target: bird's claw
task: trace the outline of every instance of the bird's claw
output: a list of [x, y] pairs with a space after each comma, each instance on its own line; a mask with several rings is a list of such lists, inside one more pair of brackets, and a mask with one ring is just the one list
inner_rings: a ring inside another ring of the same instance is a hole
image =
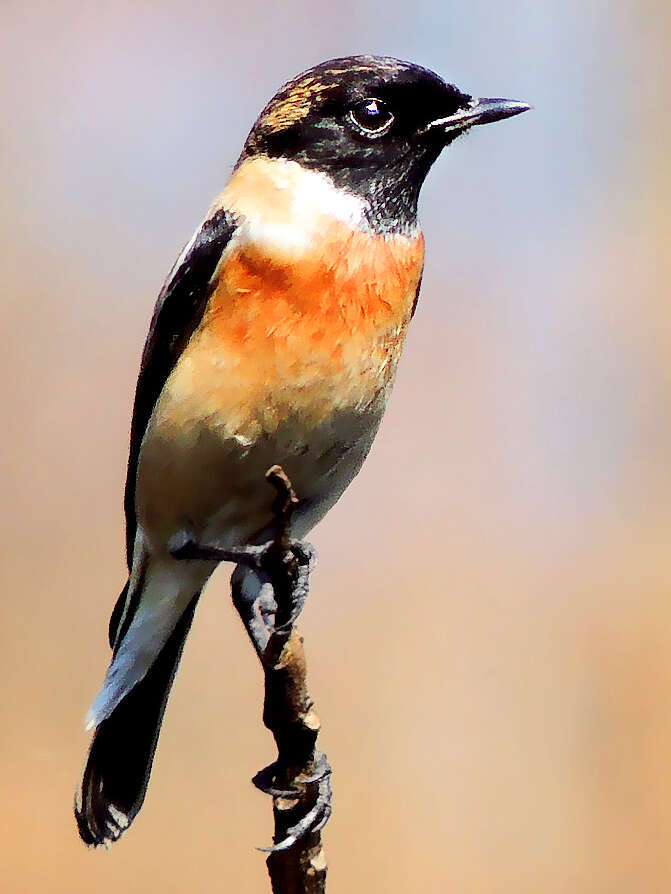
[[317, 560], [317, 552], [313, 544], [306, 541], [293, 541], [290, 548], [300, 566], [307, 566], [308, 572], [313, 570]]
[[274, 632], [288, 635], [303, 609], [309, 594], [309, 578], [316, 561], [316, 552], [311, 544], [296, 541], [291, 544], [290, 549], [296, 560], [296, 574], [290, 596], [289, 616], [282, 623], [275, 625]]
[[280, 788], [275, 785], [275, 780], [277, 777], [278, 764], [275, 762], [259, 771], [252, 779], [253, 785], [262, 792], [276, 798], [296, 798], [303, 794], [302, 788]]
[[332, 812], [332, 803], [331, 768], [324, 754], [320, 752], [316, 755], [316, 766], [314, 771], [308, 778], [300, 779], [297, 784], [303, 789], [280, 789], [273, 786], [278, 764], [273, 764], [258, 773], [252, 781], [261, 790], [271, 795], [276, 799], [284, 799], [291, 802], [285, 809], [294, 811], [303, 801], [303, 796], [308, 788], [316, 788], [312, 806], [295, 824], [287, 828], [285, 837], [270, 847], [259, 847], [258, 850], [269, 853], [287, 850], [307, 835], [319, 832], [327, 824]]
[[252, 782], [259, 790], [274, 797], [289, 798], [294, 798], [303, 794], [306, 786], [319, 782], [331, 775], [332, 769], [324, 753], [319, 751], [315, 754], [314, 759], [315, 768], [311, 775], [307, 776], [301, 775], [296, 783], [297, 787], [280, 788], [275, 785], [275, 781], [280, 773], [279, 762], [275, 762], [262, 769], [253, 777]]

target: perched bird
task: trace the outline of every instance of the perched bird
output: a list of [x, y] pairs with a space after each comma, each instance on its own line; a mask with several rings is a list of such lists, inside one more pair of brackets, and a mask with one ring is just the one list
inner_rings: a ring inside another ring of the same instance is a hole
[[[230, 549], [263, 543], [270, 534], [273, 494], [263, 478], [270, 465], [281, 464], [300, 499], [292, 521], [292, 534], [301, 539], [326, 514], [361, 468], [385, 411], [407, 328], [418, 300], [425, 246], [417, 218], [418, 197], [424, 178], [443, 149], [472, 127], [523, 113], [529, 105], [502, 99], [474, 99], [423, 67], [388, 57], [356, 56], [327, 61], [297, 76], [280, 89], [256, 120], [228, 183], [175, 264], [159, 296], [144, 349], [135, 397], [125, 498], [129, 579], [112, 613], [108, 637], [114, 653], [103, 686], [90, 711], [87, 725], [95, 731], [75, 806], [80, 835], [87, 844], [100, 845], [116, 840], [137, 814], [143, 802], [167, 698], [201, 591], [218, 563], [208, 559], [184, 559], [184, 544], [213, 544]], [[253, 568], [238, 565], [232, 583], [250, 601], [258, 596], [262, 581]]]

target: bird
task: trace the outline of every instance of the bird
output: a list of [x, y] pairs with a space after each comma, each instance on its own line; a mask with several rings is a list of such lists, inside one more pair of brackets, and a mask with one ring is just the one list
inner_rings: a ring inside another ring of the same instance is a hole
[[[518, 115], [532, 107], [522, 102], [468, 95], [429, 69], [388, 56], [357, 55], [329, 60], [300, 73], [279, 89], [255, 121], [227, 183], [175, 263], [158, 297], [141, 359], [132, 417], [125, 499], [128, 578], [108, 624], [112, 660], [86, 722], [93, 735], [74, 805], [80, 836], [88, 846], [110, 845], [129, 827], [144, 801], [166, 703], [201, 592], [219, 563], [206, 555], [185, 560], [188, 545], [211, 544], [230, 551], [265, 543], [273, 524], [272, 493], [263, 478], [267, 468], [278, 463], [288, 476], [299, 499], [292, 517], [292, 534], [301, 540], [324, 517], [360, 470], [385, 412], [406, 333], [417, 304], [424, 262], [424, 239], [416, 214], [421, 186], [441, 151], [473, 127]], [[258, 598], [263, 582], [258, 569], [238, 563], [231, 581], [245, 600]]]

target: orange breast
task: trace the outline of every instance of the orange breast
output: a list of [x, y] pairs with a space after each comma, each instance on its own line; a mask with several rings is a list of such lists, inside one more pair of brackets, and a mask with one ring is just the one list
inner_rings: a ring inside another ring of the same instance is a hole
[[209, 349], [236, 360], [238, 375], [243, 374], [246, 366], [262, 391], [275, 391], [275, 400], [286, 390], [294, 391], [316, 380], [340, 382], [342, 400], [358, 401], [385, 386], [393, 373], [407, 327], [423, 264], [423, 237], [392, 236], [387, 238], [352, 229], [340, 222], [330, 222], [320, 233], [318, 241], [297, 260], [270, 251], [261, 244], [242, 242], [231, 249], [219, 271], [218, 281], [202, 323], [200, 338], [205, 338]]

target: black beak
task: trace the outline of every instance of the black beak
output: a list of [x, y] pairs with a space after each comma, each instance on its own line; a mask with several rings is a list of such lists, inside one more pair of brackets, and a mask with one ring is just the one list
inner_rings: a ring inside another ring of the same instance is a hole
[[423, 129], [422, 134], [431, 131], [442, 132], [446, 134], [465, 130], [473, 126], [490, 123], [520, 114], [531, 109], [531, 105], [519, 101], [497, 98], [480, 98], [471, 100], [466, 108], [462, 108], [450, 116], [437, 119], [431, 122]]

